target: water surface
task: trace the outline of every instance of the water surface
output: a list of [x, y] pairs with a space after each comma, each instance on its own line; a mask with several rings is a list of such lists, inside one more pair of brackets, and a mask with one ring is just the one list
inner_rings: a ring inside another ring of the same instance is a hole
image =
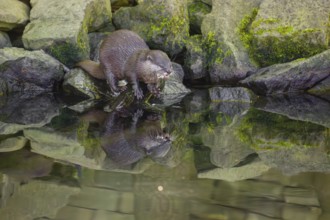
[[259, 98], [252, 103], [233, 101], [210, 101], [208, 90], [197, 90], [181, 99], [173, 99], [170, 104], [138, 105], [111, 111], [112, 105], [106, 102], [86, 101], [71, 103], [51, 94], [33, 96], [19, 95], [1, 98], [0, 119], [0, 178], [1, 182], [0, 219], [13, 220], [39, 219], [94, 220], [112, 219], [117, 220], [162, 219], [171, 220], [192, 219], [221, 220], [226, 219], [241, 220], [294, 219], [307, 220], [330, 219], [330, 129], [330, 103], [326, 99], [309, 95], [296, 95]]

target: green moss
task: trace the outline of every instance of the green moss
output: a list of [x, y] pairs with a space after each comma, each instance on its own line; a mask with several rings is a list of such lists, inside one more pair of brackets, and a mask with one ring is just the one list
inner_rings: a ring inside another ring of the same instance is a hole
[[[258, 13], [258, 9], [254, 9], [251, 14], [247, 15], [242, 19], [238, 28], [238, 31], [240, 38], [244, 45], [248, 50], [250, 57], [260, 66], [267, 66], [278, 63], [282, 63], [292, 61], [299, 58], [306, 58], [319, 53], [327, 49], [327, 46], [313, 40], [311, 39], [318, 39], [318, 34], [322, 31], [319, 29], [313, 29], [309, 28], [302, 30], [295, 30], [293, 26], [286, 25], [284, 26], [275, 26], [280, 20], [275, 18], [263, 19], [259, 19], [255, 21], [255, 19]], [[266, 23], [266, 27], [270, 27], [270, 24], [274, 24], [272, 28], [262, 28]]]

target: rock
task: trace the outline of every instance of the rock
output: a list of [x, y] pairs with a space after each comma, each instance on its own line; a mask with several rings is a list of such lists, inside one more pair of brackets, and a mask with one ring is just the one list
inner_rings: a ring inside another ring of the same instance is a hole
[[19, 137], [10, 137], [5, 139], [0, 142], [0, 152], [7, 152], [19, 150], [23, 148], [26, 144], [28, 140], [25, 138], [21, 136], [17, 136]]
[[210, 6], [212, 6], [212, 0], [201, 0], [202, 2]]
[[[36, 128], [32, 128], [24, 129], [24, 136], [30, 140], [32, 151], [48, 157], [76, 164], [82, 165], [82, 166], [94, 169], [101, 169], [104, 160], [106, 156], [101, 147], [99, 138], [93, 137], [89, 135], [87, 130], [89, 125], [89, 123], [78, 120], [69, 121], [66, 117], [65, 119], [72, 123], [66, 123], [65, 126]], [[61, 115], [55, 120], [64, 120], [60, 118], [66, 115]]]
[[301, 92], [307, 90], [311, 88], [326, 78], [330, 76], [329, 67], [330, 69], [330, 49], [307, 59], [298, 60], [291, 62], [282, 64], [278, 64], [263, 68], [259, 70], [254, 74], [242, 81], [241, 80], [241, 85], [248, 87], [258, 94], [267, 95], [271, 94], [286, 93], [290, 93]]
[[328, 172], [330, 168], [330, 160], [328, 156], [327, 149], [329, 138], [327, 134], [328, 128], [308, 122], [293, 120], [281, 115], [266, 112], [259, 110], [250, 110], [245, 116], [242, 122], [241, 126], [238, 130], [240, 139], [251, 146], [259, 156], [262, 161], [269, 166], [277, 168], [290, 175], [303, 172]]
[[124, 7], [115, 12], [113, 19], [113, 21], [117, 29], [129, 29], [139, 34], [147, 43], [152, 48], [161, 49], [172, 56], [180, 53], [183, 49], [184, 43], [189, 34], [189, 28], [187, 4], [186, 1], [174, 0], [169, 0], [165, 1], [161, 0], [156, 0], [152, 1], [140, 1], [136, 7]]
[[25, 128], [32, 127], [41, 127], [50, 122], [52, 118], [59, 114], [59, 105], [52, 94], [43, 94], [36, 96], [31, 95], [27, 94], [17, 94], [9, 96], [0, 96], [0, 119], [1, 117], [0, 126], [0, 134], [13, 134]]
[[269, 0], [263, 0], [249, 29], [250, 33], [250, 53], [257, 62], [262, 66], [266, 66], [278, 63], [282, 63], [292, 61], [298, 58], [306, 58], [321, 52], [329, 48], [328, 42], [329, 34], [328, 30], [330, 23], [329, 19], [330, 7], [328, 0], [317, 0], [312, 3], [305, 1], [295, 0], [289, 1], [283, 0], [276, 2]]
[[208, 61], [207, 65], [210, 71], [210, 78], [212, 83], [234, 83], [246, 77], [247, 72], [254, 71], [256, 70], [256, 66], [250, 58], [246, 49], [238, 33], [238, 30], [244, 20], [246, 14], [252, 13], [253, 9], [259, 6], [261, 0], [244, 1], [244, 0], [235, 1], [227, 0], [220, 0], [218, 1], [213, 1], [212, 12], [204, 17], [201, 29], [203, 37], [206, 45], [208, 45], [207, 51], [208, 55]]
[[216, 102], [228, 101], [233, 102], [233, 101], [238, 102], [247, 102], [249, 103], [253, 101], [256, 97], [253, 92], [248, 89], [241, 87], [234, 87], [230, 88], [224, 87], [214, 87], [210, 89], [209, 88], [209, 92], [211, 101]]
[[0, 50], [0, 68], [2, 73], [0, 91], [1, 89], [2, 94], [6, 94], [14, 92], [49, 92], [53, 91], [55, 86], [62, 80], [64, 73], [64, 66], [59, 62], [53, 58], [42, 51], [27, 51], [23, 49], [19, 48], [4, 48]]
[[0, 0], [0, 5], [2, 5], [0, 13], [0, 30], [3, 31], [8, 31], [16, 27], [25, 25], [28, 22], [29, 18], [29, 12], [30, 8], [25, 4], [20, 1], [16, 0]]
[[98, 32], [88, 33], [90, 49], [90, 59], [94, 61], [99, 61], [99, 49], [102, 42], [104, 38], [109, 34], [106, 33]]
[[314, 96], [307, 94], [300, 94], [296, 95], [292, 95], [278, 96], [268, 97], [260, 99], [253, 105], [257, 108], [265, 111], [283, 115], [291, 119], [302, 121], [309, 122], [320, 125], [330, 128], [330, 103], [324, 100]]
[[185, 74], [185, 79], [192, 81], [198, 79], [202, 79], [207, 77], [208, 76], [207, 69], [208, 68], [207, 63], [207, 54], [204, 47], [205, 47], [204, 42], [201, 35], [196, 35], [191, 37], [190, 37], [186, 44], [186, 50], [184, 60], [184, 68], [187, 70]]
[[74, 68], [76, 69], [73, 69], [65, 75], [63, 85], [63, 89], [65, 93], [71, 95], [75, 96], [79, 96], [91, 99], [99, 99], [107, 92], [108, 88], [107, 84], [105, 80], [97, 80], [92, 78], [89, 74], [84, 71], [80, 69]]
[[173, 65], [173, 71], [170, 75], [168, 80], [165, 81], [165, 85], [163, 90], [162, 93], [163, 94], [167, 95], [168, 94], [186, 94], [190, 92], [190, 90], [185, 87], [182, 83], [184, 72], [180, 64], [172, 63]]
[[7, 33], [3, 32], [0, 31], [0, 49], [4, 48], [5, 47], [10, 47], [12, 46], [11, 42]]
[[261, 175], [270, 169], [270, 167], [263, 162], [261, 161], [256, 161], [240, 167], [226, 168], [216, 168], [211, 170], [200, 172], [197, 174], [198, 178], [216, 179], [228, 181], [233, 182], [248, 179], [254, 178]]
[[211, 12], [211, 6], [209, 6], [209, 5], [199, 1], [194, 1], [190, 3], [188, 3], [188, 8], [190, 27], [190, 33], [193, 34], [201, 34], [201, 25], [205, 15]]
[[58, 211], [64, 206], [68, 203], [70, 197], [80, 192], [80, 188], [77, 186], [73, 186], [61, 184], [57, 182], [44, 181], [38, 180], [33, 180], [23, 184], [18, 184], [13, 194], [6, 202], [6, 206], [0, 210], [0, 215], [5, 219], [25, 219], [27, 220], [40, 219], [43, 217], [47, 217], [44, 219], [51, 219], [55, 218]]
[[321, 95], [327, 93], [329, 93], [330, 91], [330, 74], [328, 77], [318, 83], [310, 89], [307, 91], [312, 94]]
[[102, 0], [78, 0], [80, 1], [70, 0], [59, 3], [55, 1], [50, 2], [45, 0], [32, 0], [31, 2], [32, 8], [30, 18], [31, 22], [27, 26], [24, 31], [23, 38], [24, 48], [35, 50], [38, 49], [44, 49], [53, 56], [70, 67], [74, 66], [75, 63], [84, 59], [89, 59], [89, 55], [90, 51], [88, 37], [88, 32], [95, 31], [111, 21], [111, 10], [110, 1]]

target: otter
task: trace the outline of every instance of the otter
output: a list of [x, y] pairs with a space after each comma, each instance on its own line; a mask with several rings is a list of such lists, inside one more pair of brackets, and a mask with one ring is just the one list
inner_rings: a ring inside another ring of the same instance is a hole
[[112, 92], [116, 94], [125, 89], [118, 89], [118, 80], [126, 80], [132, 85], [135, 97], [138, 99], [143, 99], [143, 93], [139, 85], [139, 81], [146, 84], [149, 91], [154, 94], [158, 94], [160, 90], [159, 87], [159, 82], [164, 79], [167, 79], [173, 70], [171, 62], [167, 54], [159, 50], [151, 50], [142, 38], [134, 32], [127, 30], [118, 30], [113, 32], [105, 38], [100, 47], [99, 57], [100, 63], [89, 60], [83, 60], [76, 65], [80, 67], [94, 77], [100, 79], [106, 79]]

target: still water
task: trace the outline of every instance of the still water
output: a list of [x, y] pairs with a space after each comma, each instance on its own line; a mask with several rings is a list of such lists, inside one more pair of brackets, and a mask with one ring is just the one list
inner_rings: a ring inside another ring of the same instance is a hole
[[222, 101], [210, 101], [209, 90], [197, 90], [184, 97], [177, 97], [155, 105], [142, 105], [111, 111], [111, 104], [104, 102], [83, 101], [78, 103], [71, 103], [49, 94], [32, 96], [18, 95], [0, 99], [0, 131], [1, 135], [0, 150], [0, 220], [54, 219], [59, 220], [143, 220], [155, 219], [168, 220], [272, 220], [276, 219], [323, 220], [330, 219], [330, 101], [325, 97], [304, 95], [258, 98], [252, 102]]

